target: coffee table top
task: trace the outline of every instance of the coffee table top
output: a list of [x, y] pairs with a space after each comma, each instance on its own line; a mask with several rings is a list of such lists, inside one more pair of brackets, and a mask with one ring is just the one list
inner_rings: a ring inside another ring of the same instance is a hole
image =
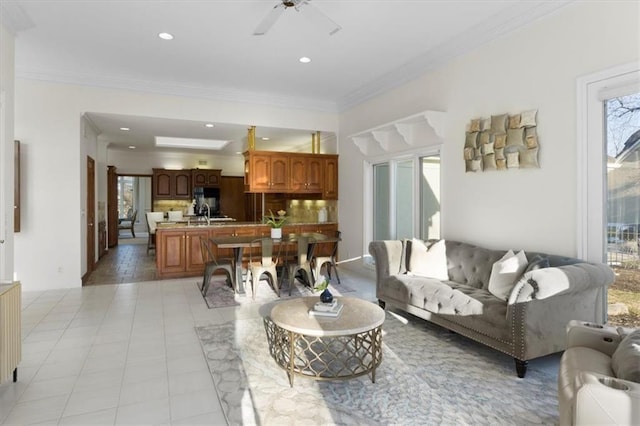
[[280, 302], [273, 307], [270, 315], [271, 319], [277, 326], [295, 333], [311, 336], [339, 336], [362, 333], [380, 326], [384, 322], [385, 316], [384, 310], [375, 304], [361, 299], [349, 297], [338, 297], [338, 300], [345, 305], [338, 317], [309, 316], [308, 312], [320, 298], [314, 295], [313, 297], [296, 298]]

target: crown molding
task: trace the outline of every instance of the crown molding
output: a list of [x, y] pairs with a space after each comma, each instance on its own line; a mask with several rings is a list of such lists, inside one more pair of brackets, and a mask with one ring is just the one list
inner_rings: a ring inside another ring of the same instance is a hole
[[342, 112], [376, 96], [391, 90], [418, 78], [427, 72], [435, 69], [462, 55], [472, 51], [486, 43], [499, 38], [559, 9], [575, 1], [576, 0], [558, 0], [554, 1], [533, 1], [521, 2], [487, 20], [481, 22], [475, 26], [444, 43], [437, 46], [425, 54], [416, 58], [375, 80], [364, 85], [341, 98], [337, 100], [338, 111]]
[[117, 89], [185, 97], [202, 98], [212, 100], [265, 105], [286, 108], [314, 110], [325, 112], [338, 112], [336, 103], [328, 101], [320, 101], [308, 98], [285, 96], [273, 93], [244, 91], [220, 87], [179, 84], [172, 82], [144, 81], [125, 78], [115, 78], [100, 76], [92, 74], [53, 72], [17, 67], [16, 72], [16, 78], [53, 82], [75, 85], [88, 86], [110, 89]]
[[14, 35], [18, 32], [26, 30], [35, 26], [35, 24], [24, 10], [18, 3], [17, 1], [3, 0], [0, 4], [0, 21], [4, 27]]

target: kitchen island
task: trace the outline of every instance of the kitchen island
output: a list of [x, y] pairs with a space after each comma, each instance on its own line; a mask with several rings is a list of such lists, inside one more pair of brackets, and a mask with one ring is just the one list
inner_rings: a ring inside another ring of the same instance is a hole
[[[261, 223], [251, 222], [218, 222], [212, 221], [208, 224], [204, 221], [187, 223], [181, 222], [158, 222], [156, 232], [156, 257], [157, 277], [161, 279], [186, 277], [203, 275], [204, 265], [200, 245], [200, 237], [208, 238], [240, 236], [253, 236], [257, 238], [270, 236], [270, 226]], [[338, 228], [337, 222], [315, 223], [302, 222], [298, 224], [292, 222], [282, 228], [283, 234], [318, 233], [330, 236], [334, 236]], [[214, 255], [218, 257], [233, 257], [232, 249], [214, 249]], [[328, 255], [322, 250], [330, 250], [330, 247], [320, 247], [317, 255]]]

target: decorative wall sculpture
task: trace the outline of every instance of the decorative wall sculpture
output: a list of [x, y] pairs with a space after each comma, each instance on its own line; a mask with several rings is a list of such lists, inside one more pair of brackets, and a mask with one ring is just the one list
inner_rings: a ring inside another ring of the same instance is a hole
[[536, 120], [537, 110], [530, 110], [514, 115], [505, 114], [492, 116], [488, 118], [479, 118], [471, 120], [465, 139], [464, 150], [465, 172], [473, 172], [496, 170], [503, 170], [519, 168], [539, 168], [538, 157], [539, 148], [536, 127]]

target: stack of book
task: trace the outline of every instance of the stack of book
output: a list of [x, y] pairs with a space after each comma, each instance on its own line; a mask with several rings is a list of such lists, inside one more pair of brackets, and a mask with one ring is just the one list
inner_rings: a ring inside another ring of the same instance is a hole
[[344, 305], [338, 301], [335, 297], [332, 302], [329, 303], [317, 302], [311, 310], [309, 310], [309, 315], [314, 316], [337, 317], [340, 313]]

